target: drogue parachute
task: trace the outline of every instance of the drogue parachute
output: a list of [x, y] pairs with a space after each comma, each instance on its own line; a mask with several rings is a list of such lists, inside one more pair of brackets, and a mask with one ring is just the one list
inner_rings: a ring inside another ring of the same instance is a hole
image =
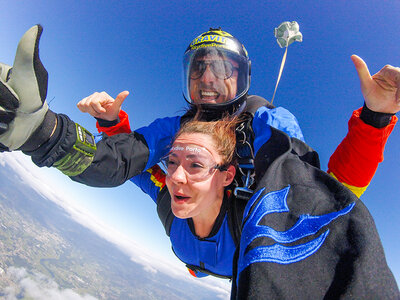
[[288, 22], [287, 21], [281, 23], [278, 27], [274, 29], [274, 34], [277, 40], [277, 42], [281, 48], [286, 48], [281, 64], [276, 84], [271, 103], [272, 105], [276, 92], [282, 73], [284, 65], [285, 65], [288, 47], [291, 44], [296, 41], [301, 43], [303, 39], [303, 34], [299, 31], [299, 25], [296, 21]]
[[287, 47], [295, 41], [302, 42], [303, 37], [301, 32], [299, 30], [299, 24], [295, 21], [291, 22], [285, 22], [281, 23], [278, 27], [274, 29], [274, 34], [277, 40], [277, 42], [281, 48]]

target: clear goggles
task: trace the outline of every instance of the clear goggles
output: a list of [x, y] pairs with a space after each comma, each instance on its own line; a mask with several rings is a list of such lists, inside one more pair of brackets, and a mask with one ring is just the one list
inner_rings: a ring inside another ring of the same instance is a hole
[[221, 166], [216, 163], [211, 153], [206, 148], [190, 144], [174, 144], [169, 153], [160, 160], [167, 173], [167, 176], [171, 177], [181, 166], [189, 181], [195, 181], [193, 182], [203, 181], [210, 177], [217, 170], [222, 171], [226, 171], [226, 166]]

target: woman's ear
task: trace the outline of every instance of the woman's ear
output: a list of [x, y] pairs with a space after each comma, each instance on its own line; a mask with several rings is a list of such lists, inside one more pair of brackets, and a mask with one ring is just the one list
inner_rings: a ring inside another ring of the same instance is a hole
[[224, 186], [227, 186], [231, 184], [234, 179], [236, 173], [236, 169], [235, 166], [231, 165], [230, 165], [225, 172], [226, 175], [224, 181]]

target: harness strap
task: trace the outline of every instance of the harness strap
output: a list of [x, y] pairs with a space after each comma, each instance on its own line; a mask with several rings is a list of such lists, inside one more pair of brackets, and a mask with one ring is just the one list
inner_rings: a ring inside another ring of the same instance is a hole
[[238, 162], [238, 167], [239, 173], [236, 178], [237, 186], [234, 191], [234, 195], [238, 198], [246, 201], [250, 199], [253, 193], [251, 187], [254, 183], [254, 153], [253, 149], [254, 133], [252, 129], [252, 121], [256, 112], [260, 107], [265, 106], [269, 108], [274, 108], [274, 106], [265, 99], [259, 96], [251, 95], [247, 97], [245, 110], [241, 115], [243, 121], [236, 127], [236, 154]]
[[234, 190], [234, 194], [237, 198], [247, 200], [252, 196], [253, 192], [251, 188], [254, 182], [254, 156], [252, 144], [254, 139], [254, 135], [251, 126], [252, 118], [251, 114], [246, 112], [241, 115], [244, 117], [244, 121], [239, 124], [236, 129], [236, 146], [235, 150], [238, 164], [238, 175], [236, 179], [237, 183], [237, 186]]

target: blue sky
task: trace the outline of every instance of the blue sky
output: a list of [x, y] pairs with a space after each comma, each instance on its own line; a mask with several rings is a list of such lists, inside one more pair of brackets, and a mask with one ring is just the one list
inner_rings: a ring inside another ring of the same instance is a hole
[[[212, 27], [220, 26], [238, 38], [246, 47], [252, 61], [252, 82], [250, 93], [260, 95], [268, 99], [272, 97], [283, 51], [277, 44], [272, 30], [284, 21], [298, 21], [304, 42], [292, 44], [289, 48], [286, 65], [274, 103], [290, 110], [298, 118], [307, 142], [320, 153], [321, 165], [325, 170], [330, 155], [347, 131], [347, 122], [353, 110], [361, 106], [363, 101], [356, 72], [350, 58], [353, 53], [361, 56], [367, 63], [372, 74], [387, 64], [400, 65], [400, 37], [398, 33], [400, 1], [353, 1], [237, 1], [23, 1], [0, 1], [0, 61], [12, 64], [18, 41], [25, 31], [38, 22], [44, 27], [40, 48], [41, 58], [49, 73], [48, 101], [52, 110], [68, 114], [72, 119], [94, 132], [94, 122], [90, 116], [80, 113], [76, 107], [78, 101], [96, 91], [105, 91], [114, 96], [124, 89], [132, 92], [123, 105], [129, 114], [133, 129], [145, 125], [159, 117], [177, 115], [185, 106], [181, 89], [181, 66], [182, 54], [193, 38]], [[114, 189], [98, 189], [83, 187], [70, 181], [53, 170], [42, 170], [57, 187], [71, 195], [71, 201], [82, 204], [105, 221], [147, 246], [171, 257], [169, 243], [157, 218], [153, 202], [130, 183]], [[400, 236], [398, 232], [400, 225], [399, 169], [400, 137], [399, 128], [395, 128], [385, 149], [385, 158], [366, 193], [361, 198], [371, 211], [382, 239], [388, 262], [400, 283]]]

